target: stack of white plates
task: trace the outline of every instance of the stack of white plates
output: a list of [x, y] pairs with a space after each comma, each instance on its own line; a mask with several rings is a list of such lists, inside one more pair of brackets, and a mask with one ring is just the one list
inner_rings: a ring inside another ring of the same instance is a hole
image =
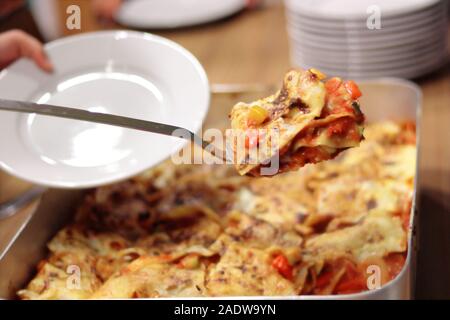
[[439, 68], [448, 59], [447, 43], [448, 21], [447, 0], [299, 0], [285, 0], [291, 51], [291, 57], [293, 65], [305, 68], [315, 67], [331, 75], [355, 78], [368, 78], [386, 76], [409, 78], [415, 78]]

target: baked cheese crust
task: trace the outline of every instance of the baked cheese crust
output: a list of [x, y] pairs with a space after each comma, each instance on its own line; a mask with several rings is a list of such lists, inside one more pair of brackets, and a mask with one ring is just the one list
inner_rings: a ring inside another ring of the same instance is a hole
[[[410, 123], [383, 122], [367, 125], [366, 138], [359, 148], [352, 148], [335, 159], [271, 178], [256, 179], [237, 175], [234, 168], [225, 166], [177, 166], [165, 163], [131, 180], [87, 192], [72, 223], [61, 230], [48, 244], [49, 254], [38, 266], [37, 274], [18, 295], [21, 299], [77, 299], [236, 296], [266, 296], [352, 293], [367, 290], [367, 267], [375, 265], [381, 269], [381, 285], [391, 280], [402, 270], [406, 255], [416, 158], [414, 125]], [[79, 269], [78, 280], [70, 269], [75, 266]]]

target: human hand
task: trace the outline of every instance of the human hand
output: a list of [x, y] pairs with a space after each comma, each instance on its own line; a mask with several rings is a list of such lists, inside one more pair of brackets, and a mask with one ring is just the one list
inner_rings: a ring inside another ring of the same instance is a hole
[[12, 30], [0, 34], [0, 69], [3, 69], [21, 57], [25, 57], [33, 60], [38, 67], [47, 72], [52, 72], [53, 67], [46, 54], [41, 43], [35, 38], [20, 30]]
[[12, 13], [20, 8], [24, 5], [24, 1], [22, 0], [10, 0], [6, 1], [1, 1], [0, 4], [0, 16], [6, 16]]
[[252, 9], [257, 8], [262, 2], [262, 0], [246, 0], [247, 8]]
[[113, 20], [116, 13], [120, 8], [122, 4], [123, 0], [93, 0], [92, 3], [92, 7], [94, 12], [97, 17], [104, 20], [111, 21]]

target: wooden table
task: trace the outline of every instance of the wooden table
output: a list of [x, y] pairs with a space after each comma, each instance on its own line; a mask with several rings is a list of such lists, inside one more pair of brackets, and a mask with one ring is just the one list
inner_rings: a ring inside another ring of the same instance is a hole
[[[424, 98], [421, 133], [420, 186], [420, 212], [419, 241], [420, 251], [418, 257], [416, 294], [417, 298], [450, 298], [450, 122], [450, 64], [437, 72], [421, 79], [416, 80], [423, 90]], [[247, 11], [216, 23], [186, 29], [170, 31], [152, 31], [155, 33], [171, 39], [179, 43], [195, 54], [206, 70], [211, 83], [261, 83], [272, 84], [279, 81], [290, 66], [288, 52], [288, 41], [285, 26], [284, 10], [281, 5], [276, 4], [253, 11]], [[79, 4], [82, 9], [82, 32], [111, 28], [117, 28], [117, 26], [106, 27], [98, 24], [92, 14], [87, 0], [60, 0], [61, 18], [65, 17], [65, 7], [70, 4]], [[3, 220], [0, 224], [0, 235], [4, 225], [8, 222]], [[65, 35], [77, 32], [62, 30]]]

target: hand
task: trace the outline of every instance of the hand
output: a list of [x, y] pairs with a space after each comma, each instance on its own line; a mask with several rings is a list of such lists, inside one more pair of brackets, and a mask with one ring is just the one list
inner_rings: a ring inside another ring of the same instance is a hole
[[12, 13], [24, 5], [24, 1], [22, 0], [11, 0], [7, 1], [1, 1], [0, 4], [0, 16], [7, 16], [7, 15]]
[[97, 17], [108, 21], [113, 21], [114, 17], [116, 13], [120, 8], [122, 4], [123, 0], [93, 0], [92, 2], [93, 10]]
[[38, 67], [47, 72], [51, 72], [54, 68], [47, 57], [42, 45], [38, 40], [24, 32], [19, 30], [12, 30], [0, 34], [0, 69], [3, 69], [21, 57], [25, 57], [33, 60]]
[[261, 0], [246, 0], [247, 8], [252, 9], [253, 9], [259, 6], [262, 2]]

